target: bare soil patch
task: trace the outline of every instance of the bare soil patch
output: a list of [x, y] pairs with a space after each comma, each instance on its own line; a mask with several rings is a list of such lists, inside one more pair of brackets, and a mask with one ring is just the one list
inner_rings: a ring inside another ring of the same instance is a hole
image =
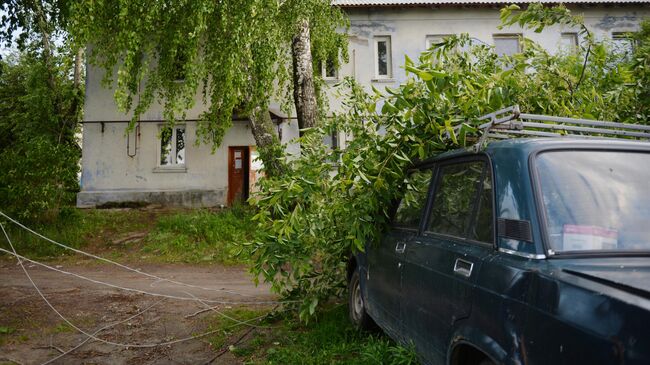
[[[216, 316], [213, 311], [191, 316], [206, 307], [199, 302], [156, 297], [107, 287], [48, 270], [26, 262], [29, 273], [54, 307], [77, 326], [90, 334], [102, 327], [125, 319], [147, 309], [142, 315], [101, 332], [96, 336], [105, 340], [127, 344], [144, 344], [171, 341], [211, 331], [209, 318]], [[0, 260], [0, 363], [41, 364], [76, 346], [87, 337], [68, 325], [45, 304], [14, 260]], [[197, 266], [174, 264], [143, 264], [131, 263], [130, 266], [158, 276], [210, 289], [191, 288], [156, 280], [109, 265], [63, 261], [52, 265], [64, 270], [116, 285], [160, 294], [184, 297], [193, 296], [213, 301], [246, 302], [272, 301], [276, 299], [265, 285], [255, 286], [245, 268], [240, 266]], [[78, 349], [55, 362], [57, 364], [203, 364], [214, 358], [223, 348], [212, 348], [207, 337], [169, 345], [150, 348], [122, 347], [91, 340]], [[219, 305], [218, 310], [226, 310], [243, 305], [256, 310], [272, 308], [271, 304], [250, 304], [232, 303]], [[242, 361], [227, 353], [215, 360], [213, 364], [237, 364]]]

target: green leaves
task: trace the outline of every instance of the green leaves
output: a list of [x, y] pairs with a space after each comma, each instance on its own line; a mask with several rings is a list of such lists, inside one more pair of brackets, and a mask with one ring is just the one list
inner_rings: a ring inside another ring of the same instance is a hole
[[[249, 246], [255, 257], [254, 274], [263, 276], [285, 299], [298, 301], [297, 308], [303, 321], [317, 313], [320, 306], [332, 296], [343, 296], [346, 285], [346, 263], [351, 254], [377, 242], [387, 226], [391, 204], [402, 197], [407, 189], [405, 179], [407, 171], [415, 163], [446, 151], [476, 144], [479, 136], [477, 117], [517, 103], [524, 112], [620, 121], [648, 121], [648, 43], [650, 26], [646, 24], [642, 47], [647, 53], [638, 53], [629, 64], [609, 52], [605, 44], [592, 44], [590, 53], [552, 54], [528, 40], [522, 54], [506, 58], [498, 57], [490, 46], [472, 43], [467, 35], [451, 36], [420, 55], [417, 62], [406, 57], [404, 67], [411, 77], [398, 87], [384, 90], [372, 89], [368, 94], [350, 78], [343, 81], [342, 104], [349, 108], [332, 120], [323, 120], [319, 128], [312, 130], [300, 140], [302, 155], [289, 163], [287, 175], [262, 180], [259, 193], [254, 201], [258, 208], [256, 219], [259, 234], [255, 243]], [[554, 21], [578, 21], [562, 8], [555, 10], [530, 6], [530, 12], [517, 13], [517, 21], [536, 26], [550, 24]], [[329, 150], [321, 141], [334, 130], [347, 137], [345, 150]], [[517, 10], [515, 6], [503, 13], [507, 20]]]
[[[287, 106], [291, 99], [291, 52], [286, 52], [290, 47], [298, 19], [309, 18], [315, 68], [320, 71], [320, 60], [332, 59], [336, 67], [347, 58], [347, 37], [338, 30], [347, 28], [347, 21], [342, 11], [325, 0], [261, 0], [131, 1], [112, 0], [100, 1], [83, 0], [71, 3], [71, 23], [69, 30], [76, 45], [82, 47], [89, 45], [89, 62], [105, 71], [105, 85], [118, 86], [115, 94], [118, 106], [124, 111], [133, 111], [133, 122], [158, 101], [163, 107], [163, 117], [170, 123], [186, 117], [186, 113], [198, 103], [202, 104], [204, 112], [197, 116], [199, 120], [197, 131], [199, 142], [219, 146], [235, 115], [247, 116], [257, 109], [266, 110], [272, 98]], [[274, 151], [263, 155], [267, 167], [275, 156]]]
[[405, 70], [412, 73], [417, 75], [418, 77], [424, 81], [429, 81], [435, 78], [441, 78], [445, 76], [447, 74], [443, 71], [433, 70], [423, 70], [416, 68], [412, 66], [405, 66]]
[[74, 204], [76, 192], [79, 188], [77, 175], [79, 168], [80, 151], [75, 134], [78, 130], [78, 106], [81, 102], [80, 97], [69, 78], [63, 56], [52, 56], [49, 66], [37, 52], [30, 51], [22, 54], [10, 56], [10, 62], [0, 61], [0, 173], [0, 204], [5, 212], [23, 220], [46, 220], [57, 214], [59, 209], [66, 205]]

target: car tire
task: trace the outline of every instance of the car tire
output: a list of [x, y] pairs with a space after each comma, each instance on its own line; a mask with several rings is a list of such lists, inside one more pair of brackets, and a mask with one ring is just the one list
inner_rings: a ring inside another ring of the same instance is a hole
[[372, 318], [368, 315], [360, 286], [359, 273], [356, 269], [351, 276], [348, 285], [348, 298], [349, 316], [351, 321], [355, 327], [361, 330], [368, 331], [376, 329], [376, 325]]

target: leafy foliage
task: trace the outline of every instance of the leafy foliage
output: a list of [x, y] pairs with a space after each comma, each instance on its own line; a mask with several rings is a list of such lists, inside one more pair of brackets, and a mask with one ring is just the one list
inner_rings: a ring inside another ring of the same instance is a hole
[[[467, 35], [449, 37], [422, 54], [417, 62], [406, 58], [404, 67], [413, 76], [398, 87], [368, 94], [351, 80], [344, 80], [346, 112], [301, 139], [301, 157], [291, 162], [286, 175], [260, 181], [261, 190], [256, 199], [259, 210], [255, 218], [261, 233], [248, 247], [255, 258], [252, 273], [273, 284], [273, 289], [288, 299], [301, 299], [300, 317], [307, 320], [331, 295], [340, 295], [345, 291], [346, 263], [352, 251], [363, 250], [365, 245], [376, 241], [389, 220], [391, 203], [398, 199], [405, 186], [405, 173], [413, 163], [454, 148], [461, 148], [476, 142], [479, 116], [517, 103], [524, 112], [628, 122], [647, 122], [647, 100], [638, 99], [645, 86], [636, 79], [639, 66], [609, 52], [607, 44], [588, 37], [579, 52], [551, 54], [530, 40], [523, 40], [523, 53], [499, 57], [489, 45], [473, 44]], [[546, 25], [561, 21], [579, 25], [579, 21], [560, 6], [549, 13], [542, 5], [531, 5], [524, 13], [510, 7], [504, 11], [504, 24], [513, 21], [541, 30]], [[322, 137], [335, 129], [354, 137], [345, 150], [329, 151], [322, 144]]]
[[2, 12], [0, 19], [0, 41], [10, 48], [14, 41], [20, 50], [25, 50], [37, 42], [41, 42], [41, 38], [45, 33], [46, 37], [55, 36], [64, 28], [68, 18], [69, 0], [4, 0], [0, 5], [0, 9]]
[[72, 6], [69, 30], [79, 45], [89, 44], [89, 60], [106, 71], [105, 83], [116, 87], [115, 96], [118, 104], [124, 111], [133, 110], [134, 122], [157, 100], [164, 105], [164, 118], [171, 122], [184, 118], [187, 110], [194, 106], [199, 92], [206, 110], [200, 117], [197, 133], [201, 142], [212, 144], [215, 148], [220, 144], [235, 115], [250, 115], [257, 108], [266, 109], [272, 97], [282, 98], [291, 95], [291, 56], [289, 50], [297, 19], [308, 17], [312, 25], [312, 42], [317, 56], [335, 53], [345, 44], [343, 35], [336, 32], [336, 27], [345, 25], [343, 14], [326, 0], [291, 0], [280, 2], [273, 0], [127, 1], [110, 0], [106, 1], [79, 1]]
[[0, 61], [0, 156], [0, 198], [4, 211], [21, 219], [46, 219], [48, 212], [56, 213], [60, 207], [73, 203], [78, 186], [77, 177], [80, 152], [75, 135], [77, 128], [79, 97], [68, 74], [69, 66], [62, 57], [53, 57], [55, 63], [47, 65], [44, 60], [33, 52], [27, 51], [9, 61]]

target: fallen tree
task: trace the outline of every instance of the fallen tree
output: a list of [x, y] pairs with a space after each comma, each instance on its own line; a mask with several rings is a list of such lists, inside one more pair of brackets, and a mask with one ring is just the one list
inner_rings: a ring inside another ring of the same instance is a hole
[[[389, 218], [388, 207], [403, 189], [406, 170], [415, 162], [448, 150], [462, 147], [476, 140], [477, 117], [517, 103], [525, 112], [636, 123], [648, 123], [648, 101], [640, 98], [646, 92], [648, 53], [641, 53], [650, 43], [647, 24], [639, 35], [640, 49], [632, 59], [610, 52], [608, 43], [596, 41], [578, 19], [562, 6], [549, 8], [533, 3], [525, 12], [511, 6], [501, 11], [504, 26], [516, 23], [542, 31], [547, 24], [564, 23], [580, 28], [584, 39], [578, 52], [551, 54], [530, 40], [523, 40], [523, 52], [512, 57], [496, 55], [492, 47], [474, 43], [467, 35], [452, 36], [422, 53], [417, 62], [406, 59], [404, 67], [412, 77], [398, 88], [367, 93], [351, 79], [346, 80], [346, 112], [301, 137], [302, 155], [288, 165], [288, 170], [283, 176], [262, 179], [256, 201], [258, 212], [254, 219], [258, 224], [259, 232], [256, 241], [245, 245], [255, 259], [252, 273], [273, 285], [273, 290], [290, 300], [300, 300], [300, 318], [308, 319], [324, 301], [345, 291], [346, 263], [351, 253], [378, 239]], [[354, 137], [344, 150], [328, 151], [321, 139], [335, 129]]]

